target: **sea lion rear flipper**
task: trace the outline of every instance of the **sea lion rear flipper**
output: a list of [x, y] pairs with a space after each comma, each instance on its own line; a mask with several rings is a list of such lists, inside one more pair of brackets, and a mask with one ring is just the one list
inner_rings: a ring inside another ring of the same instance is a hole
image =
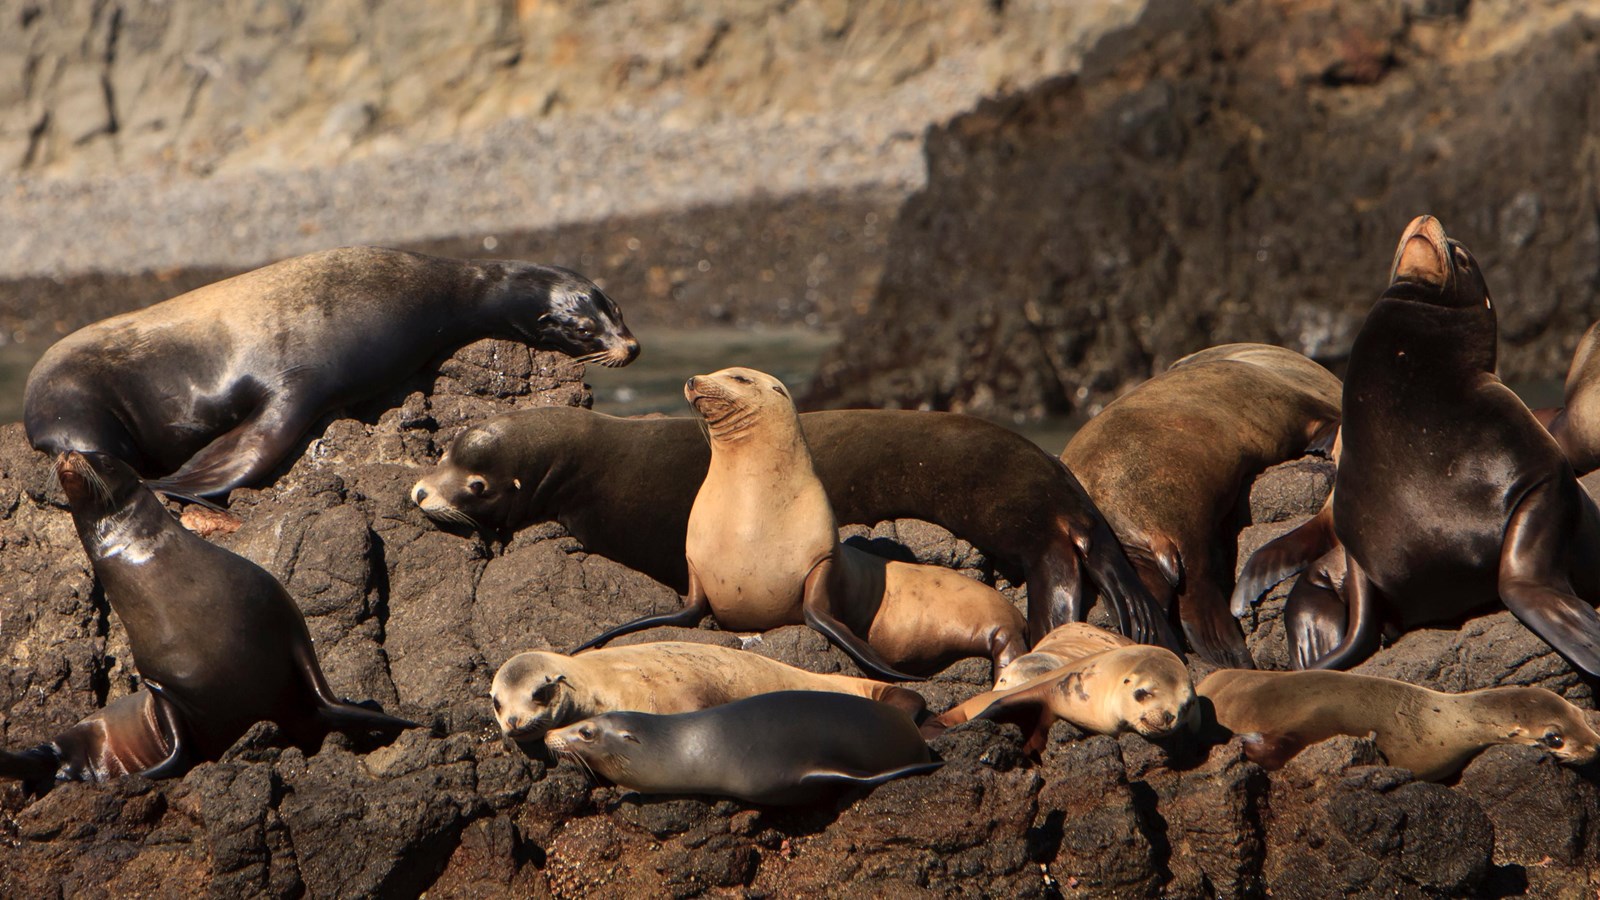
[[1332, 492], [1317, 515], [1260, 547], [1248, 560], [1238, 576], [1231, 598], [1230, 609], [1233, 616], [1241, 619], [1265, 593], [1282, 581], [1304, 570], [1310, 563], [1328, 552], [1337, 545], [1332, 512]]
[[[1295, 667], [1303, 669], [1345, 669], [1363, 660], [1375, 650], [1382, 634], [1378, 611], [1379, 590], [1368, 578], [1348, 551], [1344, 551], [1347, 569], [1344, 584], [1346, 596], [1344, 628], [1339, 643], [1324, 652], [1327, 640], [1337, 633], [1337, 612], [1331, 609], [1315, 623], [1318, 627], [1314, 632], [1300, 634], [1301, 644], [1291, 644]], [[1333, 592], [1326, 589], [1322, 599]]]
[[369, 731], [390, 732], [421, 727], [418, 723], [396, 717], [346, 701], [333, 693], [320, 667], [311, 643], [298, 641], [293, 651], [297, 666], [309, 683], [318, 703], [317, 718], [331, 730], [360, 732]]
[[648, 615], [616, 626], [572, 649], [567, 655], [571, 655], [602, 645], [615, 638], [627, 634], [655, 627], [679, 627], [694, 628], [711, 612], [709, 601], [699, 583], [692, 563], [688, 568], [688, 592], [684, 599], [684, 607], [676, 612]]
[[201, 497], [225, 493], [233, 488], [250, 483], [267, 474], [279, 463], [314, 420], [317, 408], [314, 403], [281, 390], [264, 400], [261, 406], [235, 428], [218, 437], [188, 460], [176, 471], [166, 477], [146, 482], [150, 489], [176, 497]]
[[[1520, 621], [1572, 663], [1593, 676], [1600, 675], [1600, 614], [1573, 593], [1568, 573], [1558, 567], [1570, 555], [1593, 554], [1600, 549], [1593, 546], [1566, 547], [1563, 543], [1569, 539], [1558, 504], [1558, 495], [1549, 484], [1530, 492], [1512, 513], [1505, 532], [1499, 568], [1499, 589], [1502, 601]], [[1591, 529], [1581, 529], [1578, 535], [1586, 537]], [[1593, 510], [1584, 510], [1584, 514], [1592, 517]]]
[[804, 582], [802, 608], [805, 622], [852, 658], [865, 672], [880, 679], [890, 681], [920, 681], [919, 677], [898, 671], [888, 664], [878, 652], [832, 615], [832, 599], [829, 593], [829, 577], [835, 564], [834, 558], [826, 558], [814, 566]]
[[876, 774], [867, 774], [837, 770], [826, 770], [810, 772], [800, 777], [799, 784], [804, 785], [822, 784], [842, 782], [860, 786], [874, 786], [903, 777], [932, 772], [944, 766], [942, 759], [929, 762], [912, 764]]
[[191, 765], [190, 755], [185, 737], [180, 710], [159, 683], [147, 680], [143, 684], [150, 693], [149, 703], [153, 709], [156, 724], [170, 748], [166, 757], [158, 763], [139, 772], [141, 776], [154, 780], [179, 777], [187, 773]]

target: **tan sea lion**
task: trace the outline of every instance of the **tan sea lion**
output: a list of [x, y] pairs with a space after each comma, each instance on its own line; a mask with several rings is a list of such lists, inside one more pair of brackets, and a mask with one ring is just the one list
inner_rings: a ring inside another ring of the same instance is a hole
[[1479, 752], [1497, 743], [1545, 747], [1563, 763], [1579, 765], [1592, 761], [1600, 750], [1600, 736], [1591, 728], [1580, 709], [1549, 690], [1531, 687], [1498, 687], [1458, 694], [1443, 693], [1391, 679], [1337, 672], [1283, 672], [1220, 670], [1203, 679], [1196, 690], [1218, 725], [1231, 734], [1247, 735], [1246, 756], [1267, 768], [1276, 768], [1309, 745], [1337, 735], [1371, 736], [1391, 765], [1412, 770], [1422, 780], [1441, 780], [1455, 775]]
[[266, 477], [323, 414], [398, 382], [440, 355], [484, 337], [503, 337], [612, 366], [626, 365], [639, 349], [614, 302], [587, 278], [569, 270], [514, 261], [455, 260], [383, 248], [349, 247], [288, 259], [77, 330], [48, 349], [30, 373], [25, 390], [25, 428], [34, 448], [54, 454], [71, 450], [107, 452], [131, 464], [158, 491], [189, 498], [218, 494]]
[[1331, 442], [1339, 419], [1340, 383], [1329, 371], [1293, 350], [1260, 344], [1230, 344], [1204, 350], [1178, 360], [1171, 368], [1114, 401], [1076, 433], [1061, 455], [1112, 523], [1147, 587], [1169, 610], [1174, 603], [1190, 647], [1209, 662], [1244, 667], [1253, 665], [1238, 625], [1228, 610], [1237, 535], [1235, 512], [1241, 492], [1267, 467], [1302, 455], [1309, 446]]
[[1182, 661], [1165, 648], [1137, 645], [1096, 652], [1013, 688], [982, 693], [925, 722], [922, 734], [931, 739], [950, 727], [978, 718], [1017, 723], [1027, 736], [1025, 752], [1036, 753], [1045, 745], [1051, 725], [1059, 718], [1091, 733], [1114, 735], [1132, 731], [1152, 739], [1165, 738], [1183, 727], [1194, 728], [1199, 722], [1192, 681]]
[[947, 569], [890, 561], [839, 542], [833, 513], [814, 469], [790, 394], [776, 377], [750, 369], [735, 368], [689, 379], [684, 392], [708, 426], [713, 458], [689, 516], [686, 544], [690, 588], [682, 612], [649, 616], [615, 627], [583, 646], [593, 646], [625, 633], [659, 625], [691, 626], [710, 613], [725, 630], [760, 630], [804, 622], [818, 629], [872, 675], [894, 681], [913, 678], [899, 667], [926, 674], [967, 656], [987, 655], [1001, 668], [1026, 650], [1026, 626], [1019, 611], [994, 589]]
[[1084, 623], [1069, 623], [1055, 629], [1027, 653], [1015, 659], [1002, 670], [994, 685], [994, 691], [1003, 691], [1022, 684], [1061, 668], [1080, 658], [1106, 650], [1134, 645], [1132, 640], [1101, 628]]
[[665, 641], [630, 646], [592, 650], [573, 656], [544, 651], [524, 652], [509, 659], [496, 673], [490, 693], [502, 734], [519, 741], [542, 739], [546, 731], [607, 712], [630, 711], [664, 714], [689, 712], [763, 693], [788, 690], [831, 691], [866, 697], [900, 707], [914, 717], [922, 713], [924, 702], [918, 693], [881, 682], [834, 674], [816, 674], [748, 651], [701, 643]]
[[627, 789], [643, 793], [710, 794], [773, 805], [817, 802], [847, 787], [875, 785], [896, 778], [932, 771], [944, 764], [934, 759], [909, 716], [901, 709], [864, 698], [830, 692], [786, 691], [764, 694], [695, 712], [671, 715], [624, 712], [608, 713], [550, 732], [545, 741], [551, 752], [579, 760], [587, 769]]

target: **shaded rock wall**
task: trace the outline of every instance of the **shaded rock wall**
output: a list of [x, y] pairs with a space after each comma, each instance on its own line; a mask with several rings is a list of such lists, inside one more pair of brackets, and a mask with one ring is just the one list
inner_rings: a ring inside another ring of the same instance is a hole
[[886, 271], [872, 307], [843, 330], [847, 338], [823, 365], [812, 405], [897, 405], [996, 413], [1090, 410], [1186, 353], [1225, 341], [1267, 340], [1337, 362], [1383, 284], [1397, 236], [1413, 215], [1430, 211], [1475, 252], [1487, 273], [1501, 322], [1502, 374], [1512, 378], [1562, 375], [1578, 336], [1600, 312], [1595, 140], [1600, 134], [1600, 3], [1237, 2], [1200, 4], [1163, 0], [1150, 4], [1137, 24], [1104, 36], [1079, 73], [990, 101], [926, 134], [928, 186], [908, 200], [895, 224]]
[[[461, 426], [502, 408], [587, 402], [579, 367], [566, 358], [486, 341], [461, 351], [437, 372], [321, 426], [273, 486], [234, 492], [229, 505], [245, 524], [220, 542], [269, 568], [302, 606], [332, 687], [430, 725], [377, 748], [333, 735], [314, 756], [275, 747], [272, 725], [259, 724], [224, 757], [174, 781], [63, 785], [32, 801], [14, 784], [0, 785], [0, 891], [4, 896], [170, 894], [225, 896], [693, 896], [705, 893], [1122, 897], [1319, 896], [1337, 888], [1363, 894], [1478, 895], [1521, 889], [1552, 896], [1592, 893], [1600, 842], [1600, 774], [1557, 767], [1537, 751], [1500, 749], [1482, 755], [1453, 787], [1414, 783], [1363, 739], [1328, 741], [1272, 775], [1245, 760], [1238, 742], [1212, 748], [1083, 735], [1058, 724], [1039, 766], [1023, 763], [1020, 732], [984, 721], [947, 733], [935, 745], [948, 762], [941, 771], [813, 808], [766, 810], [697, 798], [643, 798], [593, 784], [570, 764], [553, 766], [502, 745], [485, 697], [494, 668], [516, 651], [573, 645], [606, 624], [678, 604], [671, 590], [582, 550], [554, 526], [529, 528], [502, 547], [434, 528], [405, 498], [416, 473]], [[29, 450], [18, 425], [0, 427], [0, 734], [8, 748], [34, 744], [134, 686], [124, 635], [93, 580], [45, 458]], [[1545, 684], [1590, 707], [1594, 697], [1564, 663], [1502, 613], [1472, 620], [1463, 631], [1417, 631], [1362, 667], [1453, 690], [1490, 682]], [[1256, 484], [1242, 549], [1315, 509], [1326, 472], [1305, 460], [1272, 470]], [[982, 554], [926, 523], [891, 522], [847, 534], [904, 543], [917, 557], [992, 578]], [[795, 626], [763, 634], [752, 650], [816, 670], [857, 673], [850, 661], [811, 630]], [[918, 686], [936, 710], [983, 690], [989, 667], [971, 659]], [[623, 640], [690, 639], [738, 645], [738, 637], [711, 629], [668, 629]], [[1269, 659], [1275, 638], [1266, 630], [1251, 636], [1257, 654]]]

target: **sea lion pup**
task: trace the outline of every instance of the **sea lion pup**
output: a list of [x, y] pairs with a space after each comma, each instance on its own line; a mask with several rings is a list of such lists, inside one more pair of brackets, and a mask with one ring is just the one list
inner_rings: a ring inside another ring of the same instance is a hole
[[[416, 725], [342, 700], [333, 694], [320, 670], [302, 613], [277, 580], [261, 567], [186, 531], [126, 464], [104, 453], [62, 453], [55, 466], [80, 538], [109, 604], [126, 629], [134, 662], [150, 698], [146, 713], [161, 721], [171, 743], [169, 757], [153, 769], [161, 775], [180, 774], [194, 763], [219, 758], [255, 721], [274, 720], [287, 740], [312, 753], [330, 730], [393, 732]], [[119, 714], [105, 718], [108, 727], [120, 729], [130, 719]]]
[[1130, 639], [1086, 623], [1069, 623], [1054, 630], [1028, 652], [1018, 657], [1003, 669], [994, 684], [993, 690], [1002, 691], [1012, 688], [1066, 666], [1077, 659], [1106, 650], [1133, 645]]
[[1276, 768], [1308, 746], [1337, 735], [1371, 736], [1391, 765], [1412, 770], [1419, 779], [1434, 781], [1452, 777], [1482, 750], [1499, 743], [1544, 747], [1565, 764], [1580, 765], [1593, 761], [1600, 750], [1600, 736], [1589, 726], [1581, 710], [1550, 690], [1532, 687], [1498, 687], [1457, 694], [1438, 692], [1396, 680], [1339, 672], [1283, 672], [1220, 670], [1203, 679], [1196, 691], [1224, 731], [1246, 736], [1246, 756], [1266, 768]]
[[641, 793], [705, 794], [734, 797], [752, 803], [771, 805], [804, 804], [826, 799], [843, 787], [876, 785], [892, 779], [932, 771], [944, 764], [934, 759], [910, 717], [903, 710], [865, 698], [829, 692], [787, 691], [763, 694], [696, 712], [668, 715], [612, 711], [548, 733], [545, 744], [555, 755], [573, 758], [591, 771], [626, 789]]
[[1047, 743], [1050, 726], [1059, 718], [1091, 733], [1113, 735], [1134, 731], [1151, 740], [1165, 738], [1181, 728], [1193, 728], [1199, 723], [1192, 680], [1182, 661], [1170, 651], [1157, 647], [1136, 645], [1096, 652], [1013, 688], [982, 693], [925, 722], [921, 733], [930, 739], [963, 722], [978, 718], [1017, 723], [1026, 734], [1025, 752], [1036, 753]]
[[25, 390], [25, 427], [32, 446], [44, 452], [101, 451], [125, 460], [152, 480], [151, 488], [185, 498], [216, 495], [267, 476], [318, 418], [339, 406], [392, 385], [438, 356], [481, 338], [499, 336], [611, 366], [626, 365], [639, 350], [613, 301], [585, 277], [564, 269], [513, 261], [467, 261], [378, 248], [354, 247], [319, 252], [279, 262], [80, 329], [48, 349], [30, 373]]
[[[979, 418], [953, 413], [888, 410], [842, 410], [802, 413], [800, 421], [814, 466], [839, 522], [867, 524], [904, 517], [936, 523], [979, 548], [1013, 584], [1026, 580], [1030, 640], [1040, 639], [1058, 624], [1083, 619], [1098, 587], [1122, 630], [1137, 641], [1181, 649], [1163, 614], [1137, 576], [1101, 512], [1065, 465], [1021, 435]], [[436, 467], [414, 484], [411, 497], [429, 517], [502, 532], [556, 519], [588, 551], [622, 563], [684, 593], [689, 579], [683, 552], [689, 514], [712, 457], [700, 422], [687, 418], [622, 419], [572, 407], [526, 409], [495, 416], [460, 433]]]
[[1589, 328], [1579, 341], [1564, 384], [1564, 408], [1534, 411], [1536, 416], [1546, 426], [1579, 476], [1600, 468], [1600, 354], [1595, 351], [1600, 342], [1600, 322]]
[[43, 793], [58, 781], [105, 782], [131, 773], [153, 778], [181, 775], [185, 761], [174, 753], [178, 724], [172, 717], [173, 707], [161, 703], [150, 691], [140, 690], [110, 703], [47, 742], [21, 752], [0, 751], [0, 777], [22, 779], [29, 794]]
[[1319, 591], [1315, 603], [1285, 605], [1285, 624], [1292, 658], [1298, 668], [1347, 668], [1375, 650], [1386, 617], [1403, 627], [1457, 619], [1498, 601], [1577, 667], [1600, 676], [1600, 618], [1590, 603], [1600, 597], [1600, 511], [1581, 488], [1558, 445], [1517, 396], [1495, 377], [1496, 323], [1487, 285], [1471, 252], [1448, 236], [1432, 216], [1420, 216], [1407, 227], [1397, 248], [1387, 290], [1371, 310], [1352, 346], [1345, 388], [1342, 451], [1334, 487], [1333, 524], [1346, 555], [1345, 605]]
[[1189, 644], [1203, 659], [1224, 665], [1248, 667], [1254, 665], [1228, 603], [1235, 553], [1235, 510], [1242, 491], [1267, 467], [1302, 455], [1309, 445], [1331, 440], [1339, 417], [1339, 381], [1324, 368], [1292, 350], [1258, 344], [1228, 344], [1195, 353], [1114, 401], [1076, 433], [1061, 456], [1107, 516], [1151, 593], [1169, 609], [1174, 603]]
[[513, 656], [496, 673], [490, 693], [495, 713], [504, 735], [518, 741], [541, 740], [548, 730], [608, 712], [630, 711], [666, 714], [689, 712], [763, 693], [788, 690], [829, 691], [858, 695], [898, 706], [914, 717], [921, 715], [925, 703], [917, 692], [881, 682], [841, 675], [813, 673], [748, 651], [701, 643], [665, 641], [631, 646], [592, 650], [573, 656], [545, 651], [530, 651]]
[[815, 473], [790, 394], [776, 377], [750, 369], [733, 368], [687, 380], [685, 395], [706, 421], [712, 459], [689, 516], [685, 548], [690, 581], [683, 611], [645, 617], [614, 627], [583, 646], [594, 646], [622, 634], [659, 625], [693, 626], [710, 613], [727, 630], [752, 631], [804, 623], [813, 626], [872, 675], [892, 681], [914, 678], [900, 667], [927, 674], [967, 656], [987, 655], [999, 669], [1026, 650], [1025, 623], [1016, 608], [994, 589], [945, 568], [891, 561], [840, 542], [826, 493]]

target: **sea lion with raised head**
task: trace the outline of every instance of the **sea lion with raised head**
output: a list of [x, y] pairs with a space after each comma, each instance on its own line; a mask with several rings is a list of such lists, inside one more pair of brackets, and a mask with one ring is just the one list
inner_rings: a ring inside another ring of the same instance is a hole
[[931, 739], [951, 727], [978, 718], [1017, 723], [1027, 736], [1025, 752], [1036, 753], [1045, 745], [1051, 725], [1059, 718], [1091, 733], [1113, 735], [1131, 732], [1153, 739], [1166, 738], [1182, 728], [1191, 728], [1198, 724], [1192, 679], [1182, 661], [1165, 648], [1135, 645], [1100, 651], [1075, 659], [1067, 665], [1012, 688], [981, 693], [923, 724], [923, 735]]
[[1240, 495], [1266, 467], [1303, 455], [1307, 447], [1332, 441], [1339, 417], [1339, 381], [1323, 367], [1293, 350], [1258, 344], [1228, 344], [1183, 357], [1169, 369], [1115, 400], [1074, 435], [1061, 456], [1105, 513], [1150, 592], [1169, 609], [1174, 605], [1190, 647], [1211, 663], [1243, 667], [1254, 665], [1228, 603], [1235, 557], [1236, 509]]
[[614, 302], [588, 279], [565, 269], [519, 262], [454, 260], [368, 246], [318, 252], [279, 262], [80, 329], [53, 345], [34, 366], [25, 389], [24, 422], [33, 447], [53, 455], [70, 450], [110, 452], [152, 479], [151, 488], [185, 498], [217, 495], [267, 476], [322, 414], [398, 382], [442, 354], [484, 337], [513, 339], [611, 366], [626, 365], [639, 351]]
[[1412, 770], [1422, 780], [1441, 780], [1455, 775], [1481, 751], [1495, 744], [1517, 744], [1546, 748], [1564, 764], [1580, 765], [1593, 761], [1600, 750], [1600, 739], [1579, 708], [1549, 690], [1533, 687], [1498, 687], [1457, 694], [1443, 693], [1391, 679], [1337, 672], [1281, 672], [1220, 670], [1203, 679], [1197, 689], [1207, 715], [1229, 735], [1246, 735], [1246, 756], [1266, 768], [1277, 768], [1309, 745], [1337, 735], [1371, 736], [1391, 765]]
[[545, 744], [555, 755], [576, 758], [589, 770], [626, 789], [642, 793], [704, 794], [727, 796], [764, 805], [804, 804], [825, 799], [843, 788], [876, 785], [892, 779], [932, 771], [944, 764], [934, 759], [910, 717], [903, 710], [865, 698], [829, 692], [785, 691], [763, 694], [696, 712], [668, 715], [628, 712], [609, 712], [548, 733]]
[[1490, 294], [1475, 258], [1431, 216], [1420, 216], [1407, 227], [1396, 250], [1388, 287], [1369, 313], [1352, 346], [1343, 399], [1342, 449], [1333, 492], [1333, 526], [1345, 553], [1344, 604], [1326, 591], [1307, 596], [1316, 602], [1286, 605], [1285, 622], [1292, 659], [1299, 668], [1346, 668], [1371, 655], [1387, 619], [1402, 628], [1454, 620], [1498, 602], [1580, 669], [1600, 676], [1600, 619], [1591, 603], [1600, 597], [1600, 511], [1582, 489], [1557, 443], [1517, 396], [1496, 377], [1496, 322]]
[[1064, 667], [1080, 658], [1103, 651], [1133, 645], [1133, 640], [1087, 623], [1069, 623], [1055, 629], [1028, 652], [1016, 658], [1001, 671], [992, 688], [996, 691], [1007, 690]]
[[921, 715], [925, 703], [917, 692], [878, 681], [835, 674], [816, 674], [748, 651], [704, 643], [667, 641], [585, 651], [573, 656], [545, 651], [530, 651], [513, 656], [496, 672], [491, 691], [493, 708], [504, 735], [518, 741], [542, 740], [546, 731], [607, 712], [628, 711], [667, 714], [689, 712], [763, 693], [788, 690], [830, 691], [866, 697], [900, 707], [914, 717]]
[[687, 380], [685, 396], [705, 419], [712, 450], [709, 468], [690, 512], [685, 547], [690, 583], [681, 612], [649, 616], [616, 626], [583, 646], [593, 646], [625, 633], [661, 625], [692, 626], [709, 614], [726, 630], [761, 630], [802, 623], [813, 626], [873, 676], [898, 681], [938, 670], [960, 658], [987, 655], [999, 669], [1026, 650], [1026, 625], [1017, 609], [993, 588], [945, 568], [891, 561], [840, 542], [829, 500], [814, 470], [793, 402], [785, 387], [774, 376], [751, 369], [733, 368]]
[[[806, 412], [799, 417], [816, 472], [839, 522], [869, 524], [902, 517], [930, 521], [975, 544], [1013, 584], [1026, 580], [1030, 640], [1038, 640], [1059, 624], [1083, 619], [1098, 587], [1125, 634], [1140, 642], [1179, 647], [1156, 604], [1138, 578], [1101, 512], [1065, 465], [1019, 434], [979, 418], [952, 413], [878, 410]], [[700, 423], [690, 418], [621, 419], [582, 409], [559, 407], [523, 410], [495, 416], [460, 433], [436, 467], [414, 484], [411, 497], [429, 517], [501, 532], [555, 519], [588, 550], [646, 574], [682, 593], [689, 589], [684, 547], [690, 510], [712, 457]]]
[[185, 530], [127, 464], [106, 454], [71, 452], [60, 455], [55, 470], [70, 505], [77, 531], [107, 600], [126, 630], [134, 664], [151, 699], [148, 715], [169, 724], [171, 759], [161, 765], [161, 774], [180, 773], [196, 762], [216, 759], [258, 720], [274, 720], [288, 741], [313, 753], [329, 731], [392, 732], [416, 725], [345, 701], [333, 695], [320, 668], [304, 618], [292, 598], [270, 572]]

